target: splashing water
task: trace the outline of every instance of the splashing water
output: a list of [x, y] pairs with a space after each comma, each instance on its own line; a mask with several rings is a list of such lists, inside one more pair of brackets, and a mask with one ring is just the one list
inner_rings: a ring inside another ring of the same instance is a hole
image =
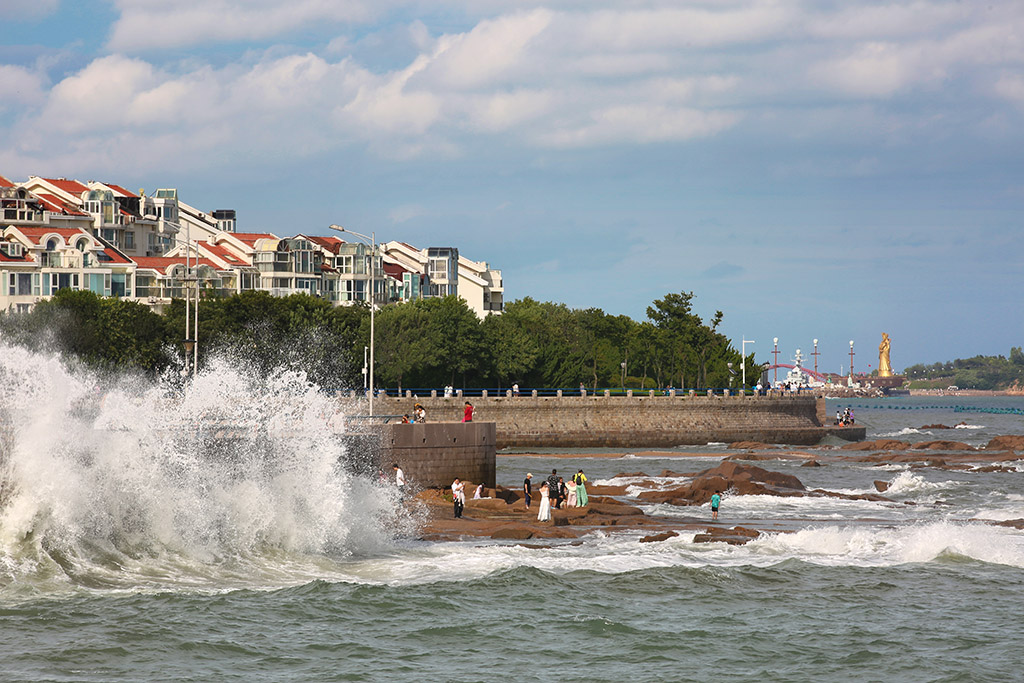
[[246, 576], [284, 575], [296, 570], [295, 582], [307, 580], [335, 560], [384, 551], [410, 521], [387, 489], [346, 469], [344, 462], [362, 454], [348, 453], [339, 435], [342, 421], [337, 404], [298, 371], [282, 369], [260, 378], [228, 358], [216, 359], [189, 384], [172, 375], [156, 381], [122, 376], [111, 380], [67, 365], [56, 357], [0, 344], [0, 590], [27, 579], [74, 586], [133, 587], [146, 584], [246, 582]]

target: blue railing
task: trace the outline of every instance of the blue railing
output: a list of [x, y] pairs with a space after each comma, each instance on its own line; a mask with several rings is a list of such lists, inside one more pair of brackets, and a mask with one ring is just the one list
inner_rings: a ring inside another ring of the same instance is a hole
[[[595, 390], [589, 387], [585, 389], [585, 396], [603, 397], [606, 391], [613, 397], [623, 397], [631, 390], [634, 397], [648, 397], [653, 390], [655, 396], [670, 396], [670, 389], [624, 389], [620, 387], [600, 387]], [[377, 388], [377, 396], [399, 397], [404, 398], [409, 393], [413, 397], [430, 397], [432, 392], [436, 392], [437, 397], [445, 397], [445, 388], [423, 387], [403, 387], [399, 390], [395, 388]], [[524, 388], [520, 387], [517, 397], [532, 397], [535, 391], [538, 397], [553, 397], [560, 394], [565, 397], [584, 396], [579, 387], [536, 387]], [[451, 396], [456, 398], [461, 390], [463, 398], [481, 397], [486, 390], [488, 397], [505, 397], [512, 390], [508, 387], [486, 387], [454, 390]], [[709, 390], [714, 395], [724, 395], [727, 391], [732, 395], [740, 393], [740, 388], [710, 387], [711, 388], [674, 389], [676, 397], [687, 396], [693, 390], [697, 396], [706, 396]], [[748, 388], [745, 393], [750, 396], [756, 392]]]

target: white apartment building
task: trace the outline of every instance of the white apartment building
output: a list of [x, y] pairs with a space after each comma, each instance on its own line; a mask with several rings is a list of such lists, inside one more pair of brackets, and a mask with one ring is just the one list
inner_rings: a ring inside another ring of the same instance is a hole
[[0, 175], [0, 310], [24, 310], [62, 288], [87, 289], [102, 295], [136, 299], [159, 310], [183, 294], [182, 285], [188, 266], [194, 269], [207, 296], [223, 296], [258, 289], [279, 297], [302, 292], [341, 305], [368, 301], [379, 307], [388, 303], [452, 295], [461, 296], [480, 319], [503, 308], [501, 271], [463, 257], [455, 247], [418, 248], [399, 241], [380, 243], [376, 255], [362, 241], [348, 242], [334, 236], [297, 235], [283, 239], [272, 233], [238, 232], [236, 211], [228, 209], [205, 212], [181, 201], [176, 189], [159, 189], [150, 195], [141, 189], [137, 194], [112, 183], [31, 176], [24, 183], [14, 183]]

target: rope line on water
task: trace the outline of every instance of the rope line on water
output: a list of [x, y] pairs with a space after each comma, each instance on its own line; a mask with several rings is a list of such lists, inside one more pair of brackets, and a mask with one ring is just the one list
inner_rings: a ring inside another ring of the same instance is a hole
[[1012, 407], [990, 407], [955, 405], [932, 405], [910, 406], [854, 404], [836, 406], [840, 409], [844, 407], [866, 410], [919, 410], [952, 411], [956, 413], [968, 412], [998, 414], [1024, 415], [1024, 409]]

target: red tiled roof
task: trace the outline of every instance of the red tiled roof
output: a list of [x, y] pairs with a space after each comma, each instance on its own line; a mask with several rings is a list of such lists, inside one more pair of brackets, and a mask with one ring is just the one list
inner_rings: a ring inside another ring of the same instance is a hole
[[107, 247], [103, 251], [110, 259], [104, 263], [127, 264], [132, 263], [132, 260], [117, 250], [111, 247]]
[[0, 187], [14, 187], [14, 184], [4, 176], [0, 175]]
[[115, 192], [120, 194], [126, 197], [137, 197], [136, 194], [129, 191], [121, 186], [109, 183], [102, 183]]
[[260, 239], [279, 239], [275, 235], [268, 233], [227, 233], [241, 241], [250, 245], [250, 246]]
[[56, 179], [42, 178], [44, 180], [66, 192], [78, 196], [83, 192], [88, 190], [90, 188], [75, 180], [69, 180], [61, 178]]
[[240, 257], [230, 250], [218, 244], [202, 243], [199, 246], [215, 256], [232, 265], [251, 265], [247, 259]]
[[[131, 260], [140, 268], [165, 271], [168, 266], [178, 264], [184, 264], [184, 257], [133, 257]], [[199, 258], [199, 264], [209, 266], [216, 269], [219, 267], [209, 259]], [[194, 264], [194, 260], [190, 259], [190, 263]]]
[[82, 229], [76, 228], [42, 227], [30, 226], [20, 227], [15, 228], [25, 236], [36, 240], [40, 240], [47, 235], [54, 234], [60, 235], [68, 241], [82, 235], [89, 236], [89, 233]]
[[388, 263], [384, 262], [383, 265], [383, 269], [386, 274], [398, 280], [402, 280], [404, 272], [412, 272], [397, 264]]
[[337, 254], [340, 246], [346, 242], [339, 238], [332, 236], [308, 236], [307, 239], [324, 248], [336, 254]]
[[50, 212], [78, 216], [88, 216], [89, 214], [81, 211], [74, 207], [69, 205], [59, 198], [51, 194], [36, 193], [35, 196], [38, 197], [43, 204], [45, 209]]
[[5, 262], [17, 262], [22, 263], [26, 262], [30, 263], [34, 262], [28, 257], [28, 252], [23, 253], [23, 256], [19, 258], [17, 257], [12, 257], [8, 256], [2, 252], [0, 252], [0, 261]]

